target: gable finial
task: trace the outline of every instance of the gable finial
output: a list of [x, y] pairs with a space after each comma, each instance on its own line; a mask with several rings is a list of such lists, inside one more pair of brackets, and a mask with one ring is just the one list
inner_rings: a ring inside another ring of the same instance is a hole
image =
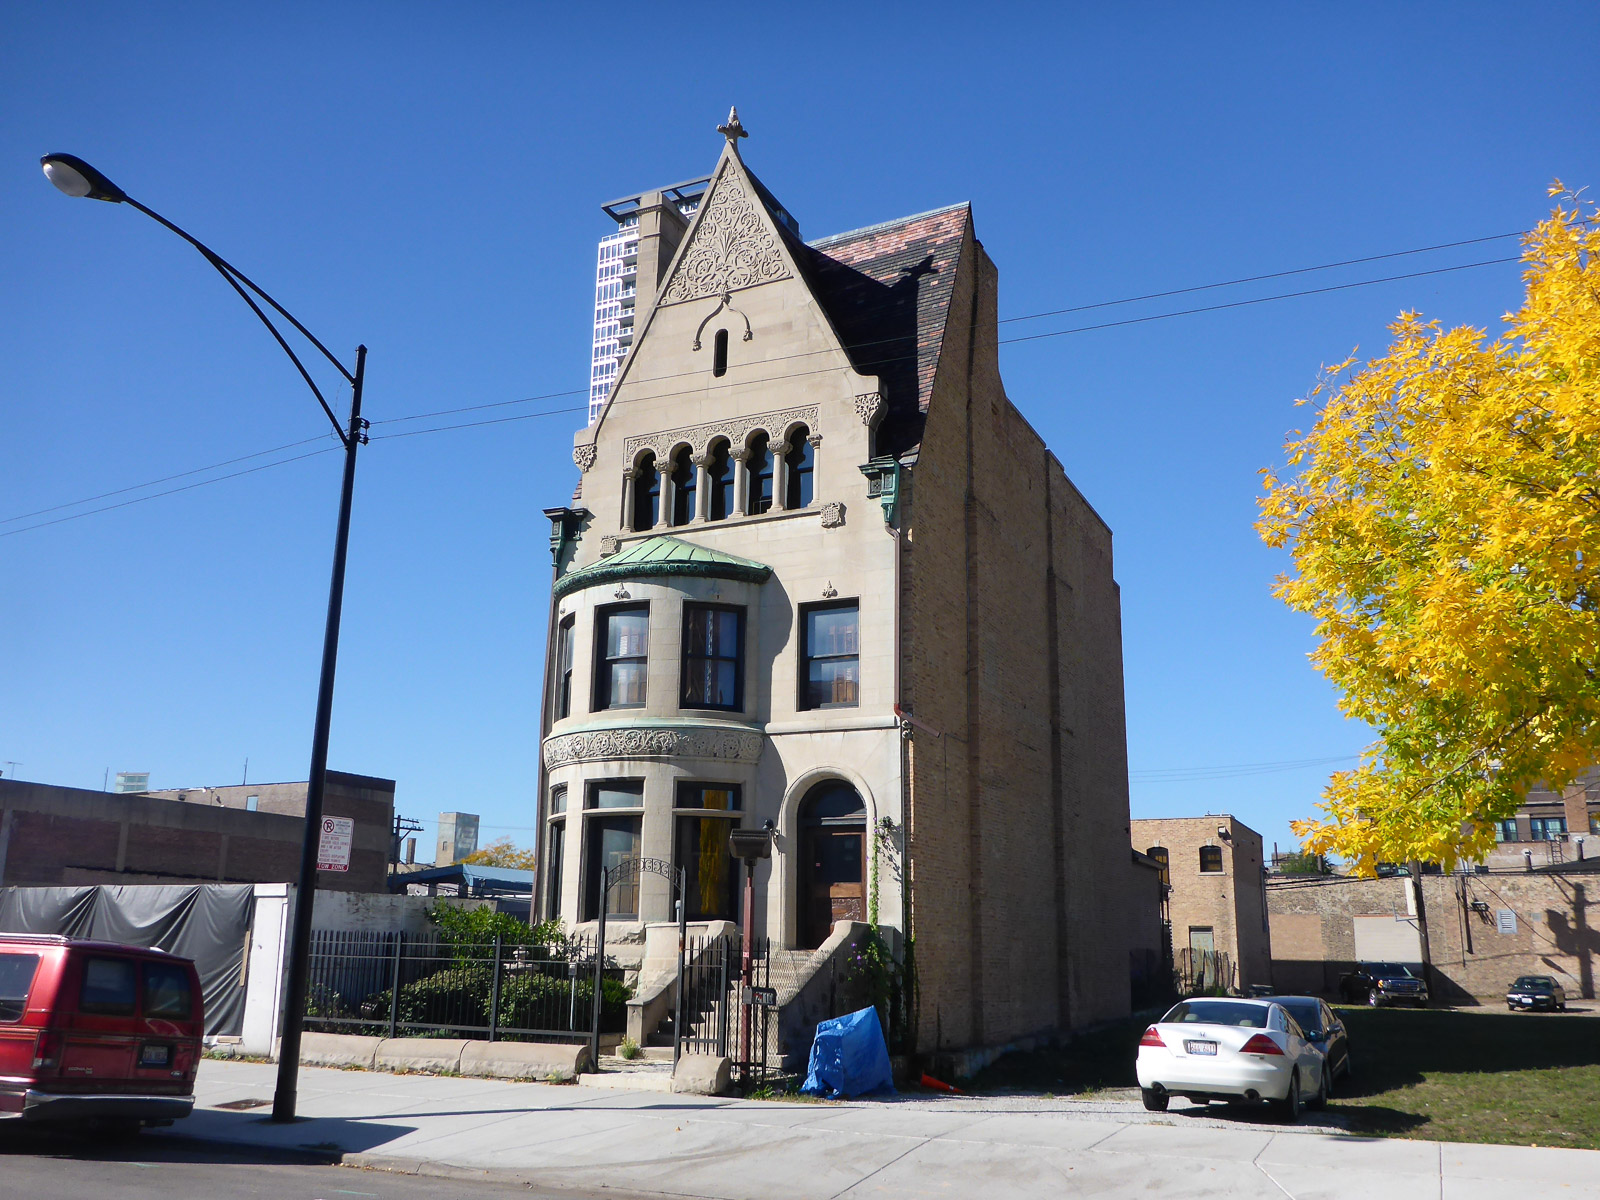
[[737, 139], [750, 136], [739, 120], [736, 107], [731, 106], [729, 116], [726, 123], [717, 127], [717, 131], [726, 137], [730, 145], [737, 146]]

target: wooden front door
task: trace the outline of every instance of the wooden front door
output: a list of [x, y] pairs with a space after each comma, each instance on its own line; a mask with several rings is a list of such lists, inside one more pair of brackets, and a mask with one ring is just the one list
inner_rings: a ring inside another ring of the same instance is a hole
[[835, 920], [866, 921], [865, 862], [865, 823], [857, 825], [827, 825], [805, 830], [805, 879], [802, 886], [803, 906], [801, 938], [805, 948], [816, 948], [826, 939]]

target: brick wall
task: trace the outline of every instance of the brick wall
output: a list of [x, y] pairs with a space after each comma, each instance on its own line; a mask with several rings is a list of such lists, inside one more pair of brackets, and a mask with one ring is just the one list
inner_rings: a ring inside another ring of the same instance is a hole
[[[304, 816], [245, 810], [242, 805], [184, 802], [151, 794], [123, 795], [0, 779], [0, 881], [11, 886], [133, 882], [294, 882], [298, 876]], [[355, 840], [349, 872], [319, 874], [319, 889], [385, 892], [393, 802], [393, 781], [329, 772], [324, 812], [355, 819]], [[299, 789], [298, 812], [304, 813], [305, 784], [261, 787]], [[219, 792], [257, 789], [214, 789]]]
[[988, 1045], [1126, 1014], [1129, 1008], [1130, 909], [1154, 903], [1127, 854], [1128, 818], [1118, 592], [1111, 573], [1110, 533], [1066, 478], [1059, 464], [1003, 393], [996, 352], [996, 270], [978, 244], [971, 240], [963, 254], [906, 517], [905, 696], [917, 718], [944, 736], [915, 733], [910, 753], [915, 920], [922, 998], [919, 1033], [925, 1049]]
[[[1435, 997], [1441, 1000], [1499, 1002], [1510, 982], [1522, 973], [1549, 974], [1559, 979], [1572, 997], [1595, 997], [1595, 972], [1600, 953], [1600, 933], [1596, 915], [1600, 900], [1600, 871], [1564, 870], [1422, 877], [1423, 904], [1435, 978]], [[1340, 978], [1355, 962], [1354, 920], [1357, 916], [1407, 913], [1407, 878], [1361, 880], [1333, 877], [1273, 880], [1267, 888], [1272, 933], [1274, 982], [1283, 990], [1310, 990], [1332, 994]], [[1501, 932], [1497, 918], [1502, 911], [1514, 914], [1514, 931]], [[1488, 907], [1487, 914], [1472, 909], [1474, 902]]]

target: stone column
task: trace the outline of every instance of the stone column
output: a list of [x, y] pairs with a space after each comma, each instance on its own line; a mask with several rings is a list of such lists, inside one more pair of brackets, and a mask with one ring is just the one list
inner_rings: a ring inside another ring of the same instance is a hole
[[747, 447], [734, 450], [730, 448], [730, 454], [735, 462], [734, 501], [734, 515], [743, 516], [749, 515], [749, 467], [750, 457]]
[[807, 440], [812, 448], [813, 454], [812, 474], [813, 480], [812, 502], [814, 505], [823, 494], [820, 449], [823, 439], [820, 433], [813, 431], [808, 434]]
[[635, 484], [639, 476], [638, 470], [628, 470], [623, 473], [623, 511], [620, 527], [633, 532]]
[[785, 510], [786, 490], [788, 467], [786, 456], [788, 444], [786, 440], [775, 445], [769, 442], [774, 461], [773, 480], [773, 496], [772, 511]]
[[701, 523], [709, 520], [711, 478], [709, 472], [709, 468], [713, 460], [709, 453], [691, 457], [697, 474], [696, 501], [696, 511], [693, 519]]

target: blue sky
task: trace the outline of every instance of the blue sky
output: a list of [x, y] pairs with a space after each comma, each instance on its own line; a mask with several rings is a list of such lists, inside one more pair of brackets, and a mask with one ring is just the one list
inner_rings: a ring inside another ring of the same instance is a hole
[[[399, 811], [429, 822], [446, 809], [481, 812], [487, 837], [532, 842], [539, 690], [550, 569], [542, 508], [566, 502], [575, 479], [569, 450], [587, 379], [594, 248], [603, 200], [709, 171], [730, 102], [752, 132], [744, 157], [814, 238], [966, 199], [1001, 275], [1001, 317], [1014, 317], [1526, 229], [1547, 211], [1547, 183], [1599, 184], [1600, 125], [1593, 120], [1600, 7], [1573, 5], [987, 5], [807, 5], [643, 10], [535, 4], [92, 4], [11, 2], [0, 39], [0, 435], [0, 769], [27, 779], [98, 789], [106, 771], [150, 770], [154, 787], [239, 783], [305, 779], [339, 475], [325, 418], [274, 344], [200, 257], [134, 210], [62, 198], [38, 172], [41, 153], [74, 152], [233, 260], [345, 357], [370, 346], [366, 411], [379, 435], [466, 421], [470, 415], [383, 425], [416, 414], [543, 396], [486, 416], [550, 415], [371, 444], [358, 476], [330, 766], [397, 779]], [[1258, 469], [1273, 463], [1321, 364], [1383, 349], [1387, 321], [1410, 306], [1446, 322], [1490, 326], [1521, 297], [1517, 267], [1501, 264], [1004, 346], [1008, 391], [1114, 531], [1123, 613], [1133, 815], [1231, 812], [1286, 847], [1289, 819], [1311, 812], [1330, 764], [1266, 771], [1259, 766], [1354, 756], [1368, 739], [1306, 662], [1311, 629], [1268, 595], [1283, 560], [1252, 533]], [[1002, 326], [1010, 338], [1514, 255], [1506, 240]], [[331, 452], [74, 520], [50, 520], [318, 450]], [[301, 447], [74, 507], [56, 506], [318, 437]]]

